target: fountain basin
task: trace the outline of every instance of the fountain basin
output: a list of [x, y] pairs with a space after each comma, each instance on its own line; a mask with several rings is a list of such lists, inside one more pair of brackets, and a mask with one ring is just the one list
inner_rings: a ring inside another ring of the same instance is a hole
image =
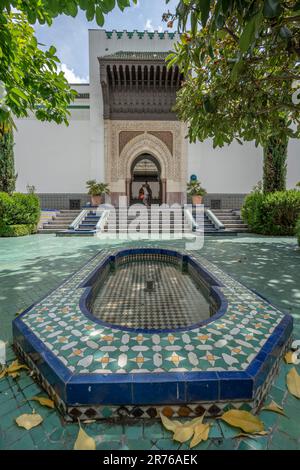
[[[38, 380], [54, 400], [61, 411], [68, 419], [97, 419], [115, 417], [154, 418], [161, 411], [170, 416], [191, 416], [206, 413], [215, 417], [230, 407], [256, 411], [263, 400], [278, 370], [282, 357], [289, 345], [293, 323], [291, 316], [283, 313], [269, 303], [196, 253], [148, 247], [122, 250], [103, 250], [60, 286], [13, 321], [14, 346], [17, 352], [35, 373]], [[148, 268], [158, 263], [173, 269], [160, 279], [162, 283], [171, 276], [174, 281], [167, 290], [168, 304], [160, 316], [164, 295], [157, 296], [159, 285], [154, 273], [153, 291], [147, 291]], [[188, 297], [185, 304], [177, 306], [176, 295], [183, 278], [188, 279], [188, 286], [198, 300], [199, 310], [195, 309], [182, 319], [184, 308], [189, 308]], [[149, 322], [149, 308], [144, 307], [140, 313], [130, 316], [131, 308], [140, 297], [128, 289], [133, 278], [145, 296], [153, 296], [152, 304], [155, 314]], [[132, 294], [132, 305], [123, 307], [118, 292]], [[136, 267], [139, 263], [147, 269], [140, 278]]]

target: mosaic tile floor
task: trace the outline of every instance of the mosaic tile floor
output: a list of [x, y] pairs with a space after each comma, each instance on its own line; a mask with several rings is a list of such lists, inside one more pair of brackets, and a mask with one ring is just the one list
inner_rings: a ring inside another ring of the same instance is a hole
[[[0, 240], [0, 337], [11, 341], [11, 323], [16, 311], [26, 308], [53, 288], [60, 284], [62, 280], [76, 270], [103, 246], [98, 240], [62, 240], [45, 235], [11, 240]], [[230, 274], [251, 288], [258, 290], [280, 308], [287, 310], [293, 314], [295, 322], [294, 333], [295, 338], [300, 338], [300, 251], [296, 246], [296, 240], [289, 238], [252, 237], [246, 236], [233, 239], [207, 241], [201, 253]], [[4, 378], [0, 382], [0, 449], [63, 449], [72, 448], [78, 431], [78, 425], [63, 423], [55, 410], [49, 410], [27, 399], [38, 394], [45, 395], [26, 373], [22, 372], [19, 379]], [[219, 421], [214, 421], [210, 439], [198, 448], [215, 450], [224, 449], [300, 449], [299, 435], [300, 409], [299, 401], [287, 392], [285, 378], [290, 366], [283, 364], [279, 374], [268, 396], [268, 402], [272, 399], [283, 406], [288, 418], [269, 412], [261, 412], [260, 416], [270, 430], [270, 435], [253, 439], [235, 438], [239, 432]], [[96, 439], [98, 449], [178, 449], [180, 445], [172, 441], [169, 434], [157, 422], [126, 425], [116, 425], [108, 422], [87, 425], [85, 430]], [[28, 432], [17, 427], [14, 421], [16, 417], [25, 412], [30, 412], [33, 406], [44, 418], [42, 425]], [[13, 352], [9, 350], [9, 361], [14, 358]], [[181, 246], [178, 242], [171, 246]], [[296, 367], [300, 374], [300, 366]]]
[[[182, 273], [174, 264], [149, 261], [142, 262], [135, 262], [120, 266], [115, 273], [110, 274], [94, 300], [91, 310], [96, 317], [106, 322], [131, 328], [148, 328], [171, 329], [190, 325], [210, 317], [209, 303], [195, 283], [191, 276]], [[153, 280], [153, 290], [149, 291], [146, 284], [149, 279]]]

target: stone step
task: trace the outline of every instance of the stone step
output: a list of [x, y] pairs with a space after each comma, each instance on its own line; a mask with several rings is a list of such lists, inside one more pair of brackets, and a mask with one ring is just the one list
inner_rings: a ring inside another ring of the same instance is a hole
[[69, 225], [55, 224], [45, 224], [43, 227], [44, 230], [52, 230], [50, 229], [57, 230], [64, 230], [69, 228]]
[[171, 230], [170, 232], [166, 232], [159, 230], [155, 230], [149, 231], [145, 230], [137, 232], [136, 231], [120, 230], [115, 231], [105, 230], [105, 231], [101, 233], [112, 234], [127, 233], [132, 234], [149, 234], [153, 233], [166, 234], [168, 233], [173, 234], [180, 233], [180, 234], [184, 233], [189, 234], [193, 234], [193, 232], [186, 231], [188, 232], [177, 231]]
[[236, 219], [240, 219], [241, 217], [237, 215], [221, 215], [217, 216], [219, 218], [217, 219], [224, 220], [229, 220]]
[[51, 224], [60, 225], [70, 225], [73, 221], [73, 219], [67, 220], [68, 221], [63, 220], [55, 219], [51, 221], [49, 221], [46, 223], [43, 224], [48, 225], [53, 225]]
[[71, 220], [71, 221], [75, 220], [77, 216], [70, 216], [59, 215], [53, 219], [56, 220]]
[[236, 211], [232, 209], [211, 209], [211, 211], [215, 214], [224, 214], [233, 213]]
[[43, 229], [39, 229], [38, 232], [40, 234], [54, 234], [58, 232], [59, 232], [61, 231], [56, 229], [50, 228], [49, 229], [41, 228]]
[[73, 214], [77, 215], [75, 214], [80, 215], [78, 214], [82, 211], [77, 209], [73, 210], [65, 209], [61, 209], [59, 212], [59, 213], [64, 214]]
[[226, 226], [232, 224], [236, 224], [240, 225], [238, 224], [246, 225], [242, 219], [238, 219], [240, 220], [234, 220], [226, 221], [226, 223], [222, 223]]

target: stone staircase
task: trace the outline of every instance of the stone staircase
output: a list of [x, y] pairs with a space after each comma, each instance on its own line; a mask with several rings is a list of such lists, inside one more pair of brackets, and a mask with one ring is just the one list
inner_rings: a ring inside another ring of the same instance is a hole
[[233, 210], [229, 209], [211, 209], [211, 210], [214, 214], [223, 224], [226, 232], [237, 233], [242, 232], [246, 232], [248, 231], [248, 227], [243, 221], [238, 211]]
[[[204, 212], [203, 223], [203, 227], [205, 235], [214, 235], [220, 233], [205, 213]], [[199, 224], [199, 220], [197, 218], [197, 212], [195, 207], [193, 205], [193, 212], [192, 212], [194, 219], [196, 222], [200, 227], [201, 230], [202, 226], [201, 228], [202, 223], [202, 219]]]
[[55, 214], [57, 215], [52, 217], [48, 222], [43, 224], [42, 228], [39, 229], [38, 233], [46, 234], [50, 234], [57, 233], [64, 230], [68, 230], [69, 226], [79, 214], [81, 210], [61, 210]]
[[96, 232], [96, 227], [101, 215], [97, 215], [95, 211], [94, 210], [90, 210], [85, 217], [80, 223], [77, 228], [74, 229], [74, 228], [66, 230], [59, 232], [57, 232], [56, 236], [94, 236]]

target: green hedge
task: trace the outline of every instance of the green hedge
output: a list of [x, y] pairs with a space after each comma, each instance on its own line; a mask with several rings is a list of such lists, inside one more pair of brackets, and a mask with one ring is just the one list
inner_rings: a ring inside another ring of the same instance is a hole
[[296, 234], [298, 241], [299, 247], [300, 245], [300, 218], [299, 216], [296, 226]]
[[[18, 236], [25, 235], [36, 232], [36, 228], [40, 218], [40, 205], [38, 197], [34, 194], [29, 194], [15, 193], [10, 195], [6, 193], [0, 193], [0, 236]], [[27, 229], [25, 230], [26, 225]]]
[[264, 193], [256, 191], [246, 197], [242, 210], [242, 217], [252, 231], [256, 233], [268, 235], [295, 235], [296, 221], [300, 215], [300, 191], [294, 190], [281, 191], [270, 193]]
[[21, 224], [17, 225], [14, 225], [0, 226], [0, 237], [14, 237], [30, 235], [31, 234], [36, 233], [36, 225], [28, 224]]

